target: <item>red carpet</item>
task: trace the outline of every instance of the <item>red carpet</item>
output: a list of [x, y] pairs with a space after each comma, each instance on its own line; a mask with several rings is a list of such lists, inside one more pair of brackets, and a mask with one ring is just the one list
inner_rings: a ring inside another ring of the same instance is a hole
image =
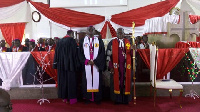
[[45, 102], [45, 103], [41, 105], [37, 104], [37, 100], [12, 100], [13, 107], [13, 111], [11, 112], [200, 112], [200, 99], [185, 98], [184, 96], [182, 99], [182, 108], [179, 107], [178, 101], [178, 97], [173, 97], [173, 100], [168, 97], [157, 97], [156, 102], [156, 107], [153, 106], [153, 97], [138, 97], [137, 99], [137, 103], [135, 106], [131, 101], [129, 105], [122, 105], [124, 104], [118, 105], [114, 105], [114, 103], [110, 101], [104, 101], [99, 105], [92, 103], [88, 104], [84, 104], [84, 102], [79, 102], [77, 103], [72, 105], [64, 103], [59, 99], [54, 99], [49, 101], [52, 103], [49, 103]]

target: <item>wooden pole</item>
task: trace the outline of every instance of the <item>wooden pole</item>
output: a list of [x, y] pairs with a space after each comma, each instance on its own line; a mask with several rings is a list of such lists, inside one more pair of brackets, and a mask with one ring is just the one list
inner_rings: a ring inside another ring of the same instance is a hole
[[135, 82], [136, 78], [135, 73], [136, 69], [135, 71], [135, 49], [136, 49], [135, 43], [135, 39], [134, 32], [135, 34], [134, 27], [135, 29], [135, 24], [133, 21], [132, 26], [133, 30], [132, 31], [132, 45], [135, 46], [135, 48], [133, 48], [133, 58], [132, 56], [133, 60], [133, 68], [132, 66], [133, 70], [133, 83], [134, 81], [133, 90], [133, 94], [134, 104], [136, 104], [136, 95]]

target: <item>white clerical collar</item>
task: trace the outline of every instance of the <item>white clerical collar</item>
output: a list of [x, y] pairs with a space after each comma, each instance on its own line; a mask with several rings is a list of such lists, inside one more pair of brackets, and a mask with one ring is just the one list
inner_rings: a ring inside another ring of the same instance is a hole
[[52, 46], [49, 46], [49, 50], [47, 51], [51, 51]]
[[123, 39], [118, 39], [119, 41], [119, 47], [124, 47], [124, 43]]
[[19, 49], [19, 48], [20, 47], [15, 48], [17, 49], [17, 53]]

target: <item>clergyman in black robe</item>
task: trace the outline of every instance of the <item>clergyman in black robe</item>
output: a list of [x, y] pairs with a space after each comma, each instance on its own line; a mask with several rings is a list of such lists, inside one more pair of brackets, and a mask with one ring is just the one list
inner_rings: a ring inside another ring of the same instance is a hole
[[[77, 49], [77, 45], [75, 40], [72, 38], [74, 37], [66, 36], [65, 37], [58, 41], [55, 51], [53, 68], [57, 69], [58, 76], [57, 81], [58, 79], [58, 98], [64, 99], [62, 100], [65, 102], [67, 102], [67, 100], [72, 104], [77, 102], [76, 83], [76, 71], [78, 63]], [[73, 31], [71, 30], [67, 32], [69, 33], [73, 33]]]
[[[81, 66], [82, 74], [82, 87], [83, 97], [85, 100], [85, 102], [86, 104], [92, 102], [90, 101], [95, 101], [98, 105], [101, 101], [102, 97], [102, 71], [104, 70], [105, 66], [105, 50], [103, 40], [97, 37], [94, 37], [95, 29], [93, 26], [89, 26], [87, 29], [87, 36], [86, 34], [85, 38], [81, 39], [79, 45], [79, 58]], [[99, 50], [96, 50], [97, 49]]]

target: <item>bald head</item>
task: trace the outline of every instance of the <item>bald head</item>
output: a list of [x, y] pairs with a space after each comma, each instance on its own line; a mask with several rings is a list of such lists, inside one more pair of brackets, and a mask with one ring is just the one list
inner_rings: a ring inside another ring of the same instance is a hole
[[68, 30], [67, 33], [67, 35], [71, 36], [69, 37], [74, 37], [74, 33], [73, 30]]
[[117, 31], [117, 36], [119, 39], [123, 39], [124, 37], [124, 29], [122, 28], [118, 28]]
[[87, 29], [87, 34], [89, 37], [93, 37], [95, 33], [95, 28], [93, 26], [89, 26]]

